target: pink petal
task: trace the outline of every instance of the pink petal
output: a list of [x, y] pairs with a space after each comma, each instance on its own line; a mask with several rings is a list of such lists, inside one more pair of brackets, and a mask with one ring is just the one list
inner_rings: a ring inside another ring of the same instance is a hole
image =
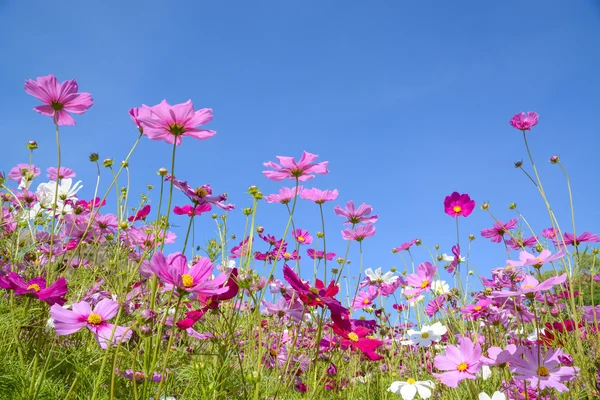
[[95, 313], [101, 316], [103, 321], [107, 321], [114, 317], [117, 313], [119, 308], [119, 304], [111, 299], [105, 298], [96, 304], [94, 308], [94, 313]]

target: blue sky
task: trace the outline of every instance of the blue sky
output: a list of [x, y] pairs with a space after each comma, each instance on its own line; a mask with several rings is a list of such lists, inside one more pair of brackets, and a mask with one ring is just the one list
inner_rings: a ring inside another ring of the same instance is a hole
[[[252, 204], [245, 191], [253, 183], [268, 195], [282, 186], [261, 176], [262, 164], [278, 155], [300, 156], [304, 149], [330, 162], [330, 173], [306, 185], [340, 190], [339, 205], [351, 200], [370, 203], [380, 217], [375, 238], [364, 241], [364, 267], [403, 268], [400, 259], [390, 249], [417, 236], [430, 246], [438, 242], [448, 254], [455, 241], [455, 222], [443, 213], [442, 200], [453, 191], [468, 193], [479, 203], [489, 200], [497, 217], [504, 220], [514, 217], [506, 206], [514, 200], [537, 231], [550, 225], [542, 202], [528, 179], [512, 166], [514, 161], [527, 157], [520, 134], [507, 123], [516, 112], [534, 110], [540, 113], [540, 122], [529, 137], [548, 196], [564, 227], [570, 226], [568, 196], [562, 171], [546, 161], [551, 154], [559, 154], [571, 175], [579, 231], [600, 231], [597, 110], [600, 106], [600, 47], [600, 5], [593, 1], [478, 2], [328, 1], [180, 1], [167, 3], [160, 1], [40, 2], [33, 11], [26, 2], [0, 1], [0, 45], [3, 72], [0, 77], [3, 143], [2, 170], [7, 171], [16, 163], [27, 161], [26, 141], [33, 139], [40, 144], [34, 162], [45, 170], [56, 162], [52, 121], [30, 110], [39, 103], [22, 90], [26, 79], [54, 73], [60, 81], [76, 78], [82, 91], [92, 92], [95, 104], [85, 115], [77, 117], [77, 126], [62, 129], [63, 164], [76, 170], [85, 187], [81, 197], [92, 196], [96, 172], [87, 155], [97, 151], [101, 158], [123, 159], [138, 134], [127, 114], [128, 108], [167, 100], [172, 104], [192, 99], [197, 108], [212, 107], [216, 118], [208, 126], [218, 134], [208, 141], [185, 140], [178, 152], [176, 174], [194, 185], [210, 183], [217, 192], [227, 192], [238, 209], [229, 219], [240, 240], [244, 221], [240, 209]], [[158, 184], [156, 169], [170, 165], [170, 145], [144, 139], [131, 159], [132, 194], [144, 193], [147, 184]], [[477, 233], [470, 260], [481, 274], [504, 264], [503, 247], [486, 242], [477, 232], [494, 222], [478, 207], [468, 219], [461, 221], [462, 242], [468, 233]], [[257, 221], [278, 236], [283, 230], [286, 214], [282, 206], [261, 204]], [[297, 225], [315, 232], [320, 224], [317, 206], [303, 202], [298, 208]], [[338, 231], [342, 222], [327, 205], [329, 248], [341, 254], [345, 248]], [[203, 218], [195, 235], [203, 240], [215, 235], [211, 219]], [[427, 260], [424, 248], [414, 252], [416, 262]], [[352, 271], [358, 270], [358, 253], [351, 251]], [[183, 227], [187, 222], [179, 217], [173, 221]], [[104, 169], [103, 188], [108, 179]], [[182, 195], [174, 203], [183, 204]]]

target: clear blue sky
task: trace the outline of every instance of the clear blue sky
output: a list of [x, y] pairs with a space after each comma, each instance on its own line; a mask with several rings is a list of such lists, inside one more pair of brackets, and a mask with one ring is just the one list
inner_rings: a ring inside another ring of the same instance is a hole
[[[177, 176], [196, 185], [211, 183], [216, 192], [227, 192], [239, 209], [252, 204], [244, 190], [254, 183], [267, 195], [282, 186], [262, 177], [262, 163], [282, 154], [298, 157], [304, 149], [330, 161], [330, 172], [307, 185], [340, 190], [339, 205], [349, 200], [371, 203], [380, 217], [375, 238], [364, 241], [365, 267], [402, 265], [390, 249], [418, 236], [429, 245], [439, 243], [447, 254], [455, 241], [455, 222], [443, 213], [442, 200], [454, 190], [468, 193], [479, 203], [489, 199], [497, 216], [505, 221], [513, 216], [506, 205], [515, 200], [537, 230], [550, 226], [542, 203], [528, 179], [513, 167], [513, 162], [526, 157], [520, 134], [507, 123], [515, 112], [533, 110], [540, 112], [540, 123], [529, 136], [551, 201], [564, 227], [569, 225], [568, 196], [561, 170], [546, 161], [551, 154], [558, 154], [571, 173], [579, 230], [600, 231], [598, 163], [600, 91], [600, 5], [595, 1], [412, 2], [398, 1], [169, 1], [40, 2], [34, 7], [27, 2], [0, 0], [1, 107], [0, 130], [3, 134], [2, 171], [28, 159], [24, 144], [32, 138], [40, 144], [34, 162], [44, 169], [56, 163], [52, 121], [30, 110], [39, 103], [22, 89], [26, 79], [54, 73], [60, 81], [76, 78], [82, 91], [92, 92], [95, 104], [85, 115], [77, 117], [77, 126], [62, 129], [63, 164], [75, 169], [85, 186], [82, 198], [93, 194], [95, 171], [87, 156], [92, 152], [121, 161], [138, 135], [126, 112], [133, 106], [158, 104], [164, 97], [172, 104], [192, 99], [196, 107], [213, 107], [215, 119], [210, 125], [218, 134], [207, 142], [185, 139], [178, 151]], [[144, 192], [146, 184], [157, 184], [156, 169], [170, 164], [170, 145], [144, 139], [131, 160], [133, 194]], [[468, 233], [477, 234], [472, 261], [481, 273], [504, 264], [503, 248], [481, 239], [478, 232], [493, 222], [479, 207], [467, 220], [461, 220], [464, 242]], [[283, 206], [260, 204], [258, 221], [276, 235], [282, 233], [286, 214]], [[298, 211], [298, 225], [315, 232], [320, 224], [316, 206], [302, 202]], [[342, 254], [344, 245], [338, 232], [342, 222], [327, 206], [330, 249]], [[206, 239], [215, 232], [209, 218], [200, 223], [196, 238]], [[239, 210], [230, 217], [240, 240], [243, 217]], [[352, 270], [358, 269], [358, 254], [351, 252]], [[417, 248], [416, 261], [426, 260], [427, 252]], [[173, 221], [185, 226], [184, 218]]]

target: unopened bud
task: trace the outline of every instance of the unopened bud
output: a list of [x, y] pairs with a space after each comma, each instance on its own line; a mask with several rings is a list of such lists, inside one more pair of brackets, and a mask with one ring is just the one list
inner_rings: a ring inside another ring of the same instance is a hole
[[468, 236], [468, 237], [470, 241], [474, 241], [475, 239], [475, 235], [471, 234]]
[[397, 270], [395, 266], [391, 267], [391, 272], [395, 273]]
[[104, 159], [103, 163], [104, 167], [108, 168], [113, 166], [113, 160], [109, 158], [106, 159]]
[[321, 239], [324, 237], [324, 233], [322, 232], [318, 232], [317, 231], [316, 236]]
[[254, 198], [257, 200], [259, 200], [263, 199], [264, 196], [262, 192], [258, 192], [254, 194]]
[[521, 168], [523, 163], [523, 161], [521, 160], [519, 161], [514, 162], [515, 169], [516, 168]]
[[512, 210], [513, 210], [517, 208], [517, 204], [513, 202], [514, 203], [510, 203], [509, 205], [509, 209]]
[[557, 164], [558, 163], [560, 159], [559, 156], [555, 155], [554, 155], [550, 157], [549, 161], [553, 164]]
[[38, 149], [38, 145], [36, 141], [32, 140], [27, 143], [26, 148], [32, 151], [36, 149]]
[[159, 170], [158, 168], [157, 174], [162, 177], [166, 176], [168, 174], [168, 170], [165, 168], [160, 168]]
[[91, 153], [89, 156], [89, 160], [92, 162], [97, 162], [99, 160], [99, 156], [98, 153]]
[[218, 218], [218, 215], [216, 214], [212, 214], [211, 217], [214, 221], [215, 220]]
[[242, 211], [244, 215], [248, 216], [252, 214], [253, 213], [253, 209], [251, 208], [243, 208]]
[[419, 238], [415, 239], [415, 245], [420, 246], [422, 243], [421, 239], [417, 239]]
[[121, 230], [125, 230], [127, 229], [129, 225], [128, 226], [128, 222], [124, 221], [123, 221], [119, 223], [119, 227]]
[[124, 168], [128, 168], [129, 164], [128, 161], [123, 160], [121, 163], [122, 167]]
[[260, 225], [256, 228], [257, 233], [262, 234], [264, 231], [264, 227]]
[[260, 189], [256, 188], [258, 187], [253, 185], [248, 188], [248, 193], [252, 195], [256, 194], [259, 190]]
[[484, 210], [488, 210], [489, 206], [489, 203], [488, 202], [484, 202], [481, 206], [481, 209]]

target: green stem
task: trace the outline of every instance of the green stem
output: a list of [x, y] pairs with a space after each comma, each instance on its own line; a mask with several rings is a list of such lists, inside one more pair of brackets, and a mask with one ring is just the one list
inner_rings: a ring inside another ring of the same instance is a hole
[[166, 218], [162, 241], [161, 246], [161, 252], [163, 249], [165, 244], [165, 240], [167, 232], [169, 225], [169, 219], [171, 211], [171, 206], [173, 194], [174, 181], [175, 177], [175, 160], [177, 144], [177, 140], [174, 140], [173, 148], [172, 152], [171, 169], [170, 173], [172, 178], [170, 181], [169, 195], [167, 209]]
[[[50, 242], [50, 246], [48, 259], [51, 264], [52, 261], [54, 240], [56, 223], [56, 215], [58, 198], [59, 186], [59, 178], [61, 162], [61, 151], [59, 133], [59, 127], [58, 122], [55, 117], [55, 125], [56, 129], [55, 133], [57, 149], [57, 173], [55, 189], [55, 193], [53, 203], [51, 234]], [[51, 281], [50, 277], [52, 276], [52, 271], [51, 268], [48, 272], [48, 279]]]

